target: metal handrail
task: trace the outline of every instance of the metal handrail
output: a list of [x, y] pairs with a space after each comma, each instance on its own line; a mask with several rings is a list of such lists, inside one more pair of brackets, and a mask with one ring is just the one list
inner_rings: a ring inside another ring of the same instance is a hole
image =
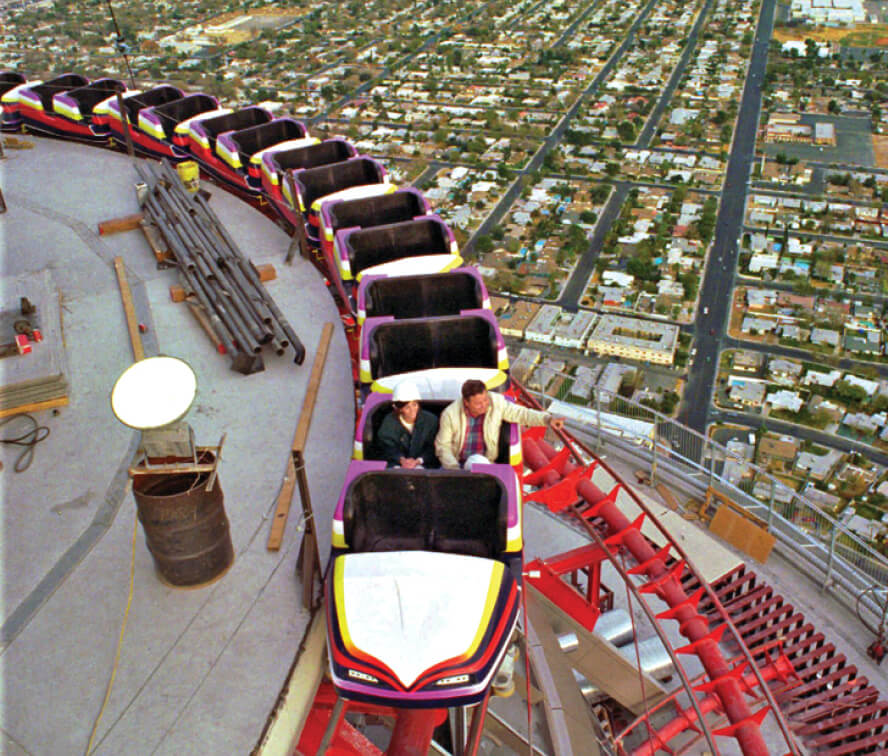
[[[851, 602], [856, 601], [858, 594], [873, 584], [888, 586], [888, 558], [871, 547], [832, 515], [755, 464], [739, 457], [717, 442], [651, 408], [612, 393], [597, 388], [590, 405], [576, 405], [590, 415], [588, 420], [576, 421], [568, 417], [568, 426], [601, 443], [607, 438], [609, 447], [650, 465], [653, 477], [678, 477], [701, 488], [715, 487], [748, 509], [767, 509], [767, 529], [778, 538], [778, 545], [803, 559], [791, 561], [809, 577], [811, 567], [819, 568], [820, 588], [845, 587]], [[717, 457], [726, 462], [731, 460], [743, 465], [753, 473], [753, 480], [763, 481], [770, 490], [769, 500], [763, 502], [715, 472]], [[641, 419], [649, 425], [643, 431], [627, 426], [618, 428], [613, 418]], [[555, 399], [539, 391], [525, 388], [526, 392], [545, 407]], [[867, 608], [876, 615], [881, 615], [883, 607], [868, 599]], [[603, 411], [601, 405], [608, 406], [619, 403], [618, 411]], [[553, 371], [552, 375], [572, 379], [567, 375]], [[809, 528], [798, 525], [807, 521]]]

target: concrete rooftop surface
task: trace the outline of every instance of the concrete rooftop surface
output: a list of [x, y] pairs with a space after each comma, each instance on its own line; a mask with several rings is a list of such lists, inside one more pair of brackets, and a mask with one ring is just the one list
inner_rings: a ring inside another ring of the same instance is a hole
[[[178, 282], [175, 269], [160, 270], [141, 231], [98, 236], [97, 222], [138, 212], [134, 169], [125, 154], [53, 140], [23, 137], [34, 149], [8, 149], [0, 165], [0, 180], [8, 211], [0, 216], [3, 288], [29, 274], [48, 271], [59, 292], [70, 403], [56, 412], [41, 411], [35, 417], [51, 430], [25, 473], [12, 471], [18, 451], [5, 445], [0, 452], [3, 526], [0, 547], [3, 592], [1, 752], [5, 754], [84, 754], [111, 672], [129, 591], [135, 505], [127, 472], [139, 434], [121, 424], [110, 411], [110, 393], [116, 378], [134, 361], [112, 258], [123, 256], [139, 322], [146, 324], [145, 355], [166, 354], [184, 359], [197, 373], [197, 396], [187, 417], [199, 445], [214, 445], [227, 433], [218, 475], [236, 557], [228, 573], [208, 587], [176, 589], [160, 581], [139, 524], [135, 540], [135, 574], [132, 602], [113, 689], [94, 741], [95, 754], [247, 753], [253, 748], [290, 669], [308, 620], [294, 575], [301, 515], [297, 491], [280, 552], [266, 550], [270, 523], [324, 322], [336, 323], [307, 445], [306, 464], [323, 560], [329, 551], [330, 521], [351, 452], [354, 417], [350, 361], [338, 313], [318, 271], [304, 259], [282, 264], [290, 239], [261, 213], [212, 184], [210, 204], [247, 257], [258, 263], [274, 263], [278, 278], [265, 285], [307, 348], [305, 363], [295, 365], [292, 350], [280, 357], [265, 349], [265, 371], [245, 376], [230, 369], [228, 358], [217, 353], [184, 304], [172, 303], [167, 287]], [[30, 355], [0, 360], [0, 381], [10, 360], [27, 360]]]
[[[280, 552], [268, 552], [265, 541], [324, 322], [336, 324], [307, 444], [306, 464], [322, 560], [327, 561], [332, 513], [351, 453], [354, 421], [352, 371], [338, 313], [318, 271], [304, 259], [282, 264], [290, 239], [261, 213], [210, 183], [211, 205], [244, 253], [256, 263], [273, 263], [278, 277], [265, 285], [308, 349], [303, 366], [266, 351], [265, 371], [245, 377], [229, 368], [229, 359], [218, 354], [184, 305], [171, 302], [168, 287], [178, 282], [174, 269], [158, 270], [150, 248], [139, 230], [99, 237], [97, 222], [139, 212], [134, 186], [138, 178], [128, 158], [119, 153], [47, 139], [23, 137], [34, 149], [8, 150], [0, 165], [0, 184], [9, 210], [0, 216], [0, 276], [5, 291], [31, 274], [48, 275], [60, 294], [69, 406], [34, 415], [51, 432], [24, 473], [13, 472], [17, 449], [0, 444], [0, 493], [3, 626], [0, 644], [0, 754], [84, 754], [106, 692], [129, 594], [131, 559], [135, 555], [132, 600], [113, 687], [93, 743], [96, 754], [247, 754], [254, 748], [286, 678], [309, 621], [294, 574], [301, 533], [297, 491]], [[147, 353], [184, 358], [197, 373], [197, 396], [187, 418], [200, 445], [213, 445], [227, 432], [219, 473], [235, 554], [232, 568], [210, 586], [176, 589], [159, 580], [140, 524], [134, 534], [135, 506], [127, 473], [139, 436], [116, 420], [110, 409], [110, 388], [133, 359], [112, 259], [124, 258]], [[827, 596], [776, 552], [765, 565], [749, 565], [790, 602], [886, 695], [885, 673], [866, 657], [867, 631], [846, 608]], [[659, 515], [673, 518], [674, 534], [707, 578], [717, 578], [743, 559], [741, 555], [703, 530], [666, 511], [652, 487], [632, 486]], [[589, 542], [587, 535], [537, 506], [525, 507], [525, 559], [553, 555]], [[626, 592], [614, 570], [606, 565], [603, 577], [623, 607]], [[634, 480], [632, 464], [608, 459], [624, 480]], [[735, 740], [719, 739], [722, 754], [738, 753]], [[0, 380], [9, 376], [7, 362], [29, 356], [0, 359]], [[767, 742], [780, 752], [781, 741], [770, 726]], [[507, 710], [518, 698], [496, 700], [491, 706]], [[666, 623], [674, 645], [681, 642], [672, 623]], [[606, 491], [613, 482], [592, 478]], [[637, 607], [633, 611], [641, 627], [646, 623]]]

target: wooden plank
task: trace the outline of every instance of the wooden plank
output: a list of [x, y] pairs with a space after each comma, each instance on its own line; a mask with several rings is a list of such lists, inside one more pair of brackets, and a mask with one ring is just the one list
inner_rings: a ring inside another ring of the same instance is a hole
[[155, 257], [158, 262], [172, 260], [174, 256], [167, 247], [165, 241], [157, 228], [153, 223], [143, 220], [139, 225]]
[[20, 413], [29, 413], [66, 406], [69, 402], [69, 396], [61, 396], [53, 399], [0, 409], [0, 418]]
[[226, 350], [219, 338], [209, 318], [204, 311], [202, 306], [195, 302], [187, 301], [188, 308], [198, 323], [210, 339], [219, 354], [225, 354]]
[[276, 279], [276, 270], [273, 264], [267, 263], [253, 266], [257, 273], [261, 282], [267, 282]]
[[711, 531], [762, 564], [766, 562], [776, 542], [776, 538], [766, 530], [734, 510], [729, 506], [723, 504], [718, 509], [710, 524]]
[[296, 431], [291, 449], [293, 451], [304, 451], [307, 437], [327, 355], [334, 328], [333, 322], [326, 322], [323, 328], [307, 389], [299, 422]]
[[133, 230], [139, 227], [143, 219], [142, 212], [134, 214], [112, 219], [105, 220], [98, 223], [98, 233], [101, 235], [108, 235], [120, 232]]
[[130, 288], [126, 276], [124, 264], [121, 256], [116, 256], [113, 261], [115, 270], [117, 276], [125, 313], [127, 325], [133, 350], [135, 361], [141, 361], [145, 356], [136, 316]]
[[327, 322], [323, 327], [306, 392], [300, 417], [288, 457], [286, 470], [277, 502], [275, 514], [273, 518], [267, 545], [267, 550], [278, 550], [281, 544], [296, 482], [296, 472], [292, 453], [304, 451], [305, 444], [333, 331], [333, 323]]

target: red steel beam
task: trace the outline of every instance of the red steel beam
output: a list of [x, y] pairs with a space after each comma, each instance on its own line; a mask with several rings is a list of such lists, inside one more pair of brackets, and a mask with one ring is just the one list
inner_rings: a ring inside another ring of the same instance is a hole
[[[709, 638], [708, 620], [686, 602], [688, 597], [678, 579], [671, 576], [662, 582], [659, 593], [671, 607], [675, 607], [680, 633], [696, 645], [696, 651], [711, 680], [715, 681], [715, 691], [730, 722], [734, 727], [733, 732], [745, 756], [769, 756], [769, 751], [760, 730], [746, 701], [739, 681], [730, 675], [731, 670], [714, 639]], [[668, 572], [664, 562], [655, 558], [656, 553], [638, 529], [632, 529], [624, 533], [632, 524], [614, 503], [606, 500], [606, 495], [588, 480], [577, 483], [577, 492], [593, 507], [599, 504], [597, 514], [603, 518], [613, 532], [621, 534], [623, 544], [639, 563], [650, 562], [646, 573], [651, 580], [661, 579]]]
[[[650, 739], [632, 752], [632, 756], [653, 756], [673, 738], [685, 731], [696, 727], [697, 715], [693, 708], [681, 710], [676, 717], [654, 733]], [[785, 657], [779, 656], [776, 661], [760, 669], [762, 677], [766, 682], [776, 679], [783, 679], [787, 674], [791, 674], [791, 665]], [[698, 701], [698, 706], [703, 714], [722, 709], [719, 695], [708, 695]], [[741, 686], [747, 686], [751, 691], [759, 684], [754, 672], [742, 677]]]

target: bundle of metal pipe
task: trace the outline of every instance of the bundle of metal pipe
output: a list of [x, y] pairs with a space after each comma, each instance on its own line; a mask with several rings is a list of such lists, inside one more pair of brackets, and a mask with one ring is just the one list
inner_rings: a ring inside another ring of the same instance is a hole
[[279, 356], [290, 346], [295, 350], [295, 363], [302, 364], [305, 354], [304, 346], [263, 285], [255, 268], [239, 249], [205, 199], [199, 195], [193, 197], [186, 192], [176, 172], [166, 160], [159, 168], [147, 163], [136, 167], [146, 187], [139, 194], [144, 213], [159, 229], [174, 255], [184, 286], [192, 293], [207, 316], [218, 341], [232, 358], [232, 368], [246, 374], [265, 369], [261, 354], [263, 345], [269, 344]]

